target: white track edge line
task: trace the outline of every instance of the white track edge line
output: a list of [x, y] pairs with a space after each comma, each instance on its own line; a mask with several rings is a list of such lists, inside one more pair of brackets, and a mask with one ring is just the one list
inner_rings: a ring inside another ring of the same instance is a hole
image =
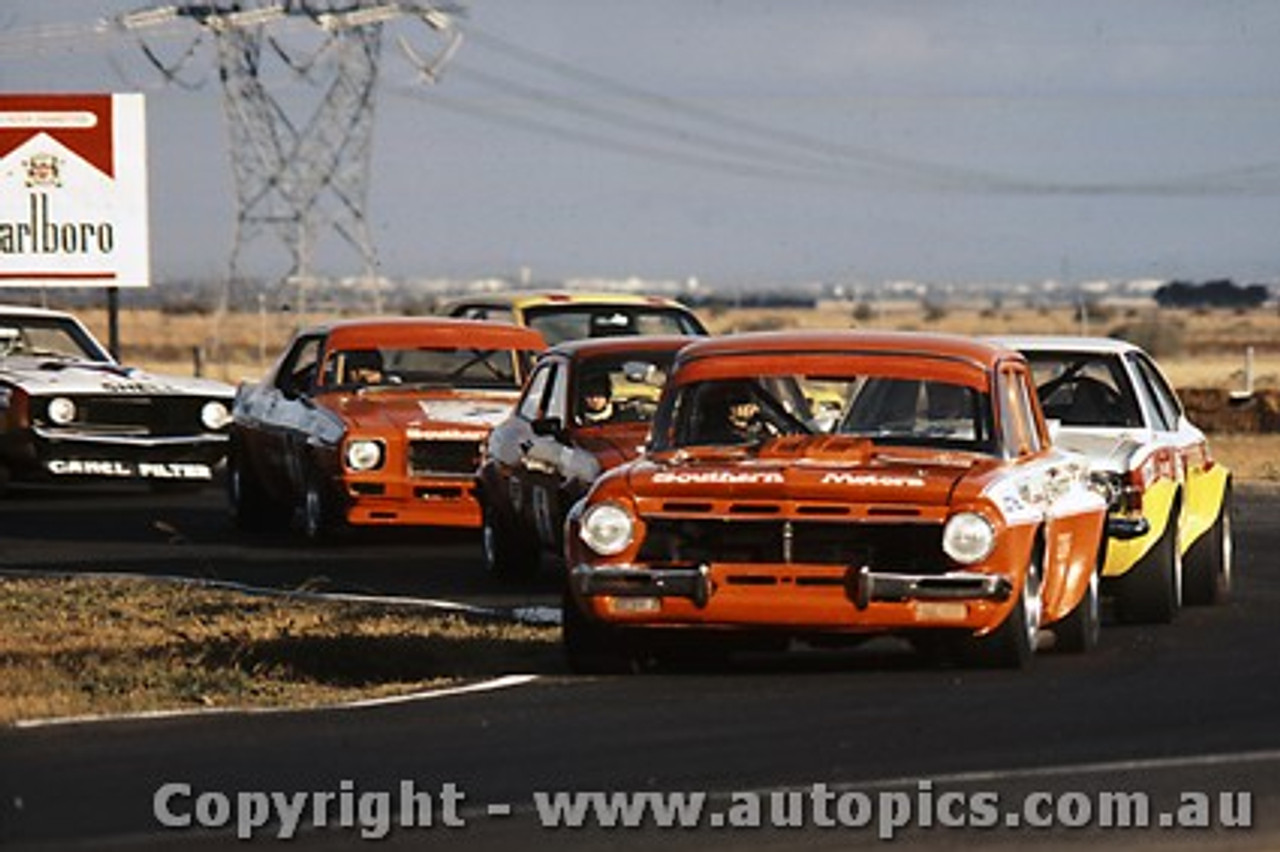
[[34, 729], [64, 726], [116, 722], [160, 720], [232, 715], [258, 716], [358, 710], [494, 691], [522, 686], [538, 680], [540, 676], [535, 674], [511, 674], [484, 681], [396, 695], [319, 705], [284, 707], [231, 706], [223, 707], [146, 711], [116, 714], [94, 714], [21, 720], [11, 723], [10, 727], [17, 729]]

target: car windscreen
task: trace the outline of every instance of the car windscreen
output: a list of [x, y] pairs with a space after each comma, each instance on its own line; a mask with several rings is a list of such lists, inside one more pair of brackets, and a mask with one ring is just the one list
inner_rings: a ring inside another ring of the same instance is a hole
[[76, 323], [57, 317], [30, 317], [0, 316], [0, 357], [32, 357], [110, 362], [110, 358], [92, 338]]
[[642, 351], [618, 353], [590, 359], [579, 364], [575, 374], [573, 392], [576, 399], [573, 414], [575, 424], [582, 426], [600, 426], [618, 423], [646, 423], [652, 420], [675, 355], [674, 351]]
[[1141, 427], [1142, 421], [1134, 390], [1117, 355], [1109, 353], [1081, 353], [1038, 351], [1024, 353], [1030, 365], [1039, 400], [1046, 419], [1057, 420], [1064, 426], [1083, 427]]
[[462, 388], [503, 390], [518, 390], [520, 386], [518, 366], [521, 354], [507, 349], [457, 348], [363, 348], [331, 352], [326, 358], [324, 384], [328, 386], [391, 387], [402, 386], [436, 386]]
[[633, 335], [677, 335], [686, 336], [706, 334], [704, 330], [692, 315], [679, 309], [656, 306], [593, 306], [592, 305], [545, 305], [526, 308], [524, 312], [526, 325], [540, 332], [549, 345], [576, 339]]
[[968, 386], [933, 380], [866, 375], [774, 375], [763, 377], [724, 379], [690, 383], [671, 395], [669, 414], [655, 428], [655, 443], [666, 448], [723, 444], [749, 444], [784, 435], [812, 435], [837, 434], [864, 437], [876, 444], [931, 447], [942, 449], [994, 453], [996, 448], [990, 399], [987, 393]]

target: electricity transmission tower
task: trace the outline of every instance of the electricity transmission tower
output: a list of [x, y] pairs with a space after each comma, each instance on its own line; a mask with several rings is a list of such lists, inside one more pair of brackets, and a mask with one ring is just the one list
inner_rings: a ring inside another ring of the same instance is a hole
[[[461, 34], [452, 24], [457, 7], [388, 0], [221, 0], [209, 3], [190, 2], [150, 7], [116, 17], [115, 24], [138, 37], [143, 52], [169, 82], [188, 87], [182, 75], [207, 37], [214, 43], [238, 207], [227, 279], [220, 299], [219, 314], [245, 285], [244, 260], [248, 246], [267, 238], [284, 245], [290, 265], [277, 284], [296, 283], [299, 310], [305, 310], [306, 290], [315, 277], [316, 252], [324, 239], [333, 237], [356, 256], [365, 282], [373, 289], [376, 310], [382, 309], [376, 276], [377, 257], [366, 214], [376, 87], [385, 26], [396, 20], [425, 25], [443, 45], [425, 60], [401, 34], [398, 41], [405, 55], [432, 81], [460, 44]], [[151, 44], [152, 37], [196, 26], [191, 45], [174, 61], [165, 61]], [[272, 88], [276, 79], [306, 82], [317, 97], [299, 108], [295, 85], [287, 97]]]

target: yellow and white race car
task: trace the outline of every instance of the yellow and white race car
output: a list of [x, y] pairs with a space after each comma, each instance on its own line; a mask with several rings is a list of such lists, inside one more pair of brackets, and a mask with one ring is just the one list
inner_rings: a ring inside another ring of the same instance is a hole
[[1041, 405], [1056, 442], [1090, 457], [1094, 482], [1107, 493], [1110, 503], [1107, 544], [1102, 576], [1104, 592], [1114, 596], [1118, 618], [1139, 624], [1171, 622], [1182, 604], [1216, 604], [1228, 598], [1232, 584], [1231, 472], [1212, 457], [1205, 434], [1188, 420], [1177, 396], [1151, 357], [1137, 346], [1109, 338], [1057, 337], [1004, 337], [999, 342], [1024, 353], [1031, 366]]
[[548, 345], [553, 346], [565, 341], [585, 338], [648, 335], [705, 336], [708, 332], [702, 322], [688, 307], [676, 300], [663, 297], [623, 293], [598, 293], [554, 291], [511, 291], [467, 297], [447, 303], [440, 312], [451, 317], [507, 322], [530, 327], [542, 334]]

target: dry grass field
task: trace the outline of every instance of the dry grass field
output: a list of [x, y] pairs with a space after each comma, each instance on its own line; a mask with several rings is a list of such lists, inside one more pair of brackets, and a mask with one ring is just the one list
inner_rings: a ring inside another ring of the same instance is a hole
[[307, 706], [403, 693], [463, 680], [554, 667], [560, 656], [558, 629], [471, 620], [411, 608], [250, 595], [189, 585], [122, 579], [30, 579], [0, 578], [0, 725], [24, 719], [185, 708]]
[[[1252, 346], [1255, 388], [1280, 388], [1280, 313], [1270, 307], [1246, 313], [1226, 311], [1159, 310], [1153, 306], [1103, 306], [1093, 308], [1083, 322], [1074, 309], [963, 307], [924, 309], [917, 301], [856, 304], [831, 302], [814, 309], [726, 309], [701, 312], [713, 333], [796, 328], [865, 328], [937, 331], [964, 334], [1088, 334], [1124, 337], [1154, 352], [1176, 388], [1243, 388], [1246, 349]], [[166, 314], [156, 310], [125, 310], [119, 316], [122, 356], [127, 363], [185, 375], [194, 373], [198, 352], [202, 374], [234, 383], [259, 378], [297, 327], [333, 318], [322, 314], [230, 314], [219, 323], [208, 314]], [[1280, 480], [1280, 435], [1257, 435], [1247, 444], [1215, 435], [1215, 451], [1244, 478]], [[107, 321], [105, 310], [80, 312], [95, 333], [105, 340]]]
[[[927, 311], [915, 302], [884, 303], [873, 306], [832, 302], [813, 309], [733, 309], [704, 312], [704, 319], [714, 332], [802, 328], [866, 328], [937, 331], [964, 334], [1092, 334], [1124, 337], [1153, 351], [1178, 387], [1241, 387], [1246, 347], [1254, 347], [1255, 384], [1259, 387], [1280, 387], [1280, 312], [1268, 308], [1252, 312], [1163, 310], [1152, 307], [1096, 307], [1085, 323], [1071, 309], [988, 308], [962, 307]], [[193, 373], [197, 350], [202, 353], [204, 374], [232, 382], [259, 377], [296, 328], [333, 317], [322, 314], [230, 314], [219, 323], [209, 314], [166, 314], [158, 310], [123, 310], [119, 318], [123, 358], [129, 363], [182, 374]], [[80, 311], [80, 315], [102, 339], [106, 338], [107, 318], [104, 310]]]

